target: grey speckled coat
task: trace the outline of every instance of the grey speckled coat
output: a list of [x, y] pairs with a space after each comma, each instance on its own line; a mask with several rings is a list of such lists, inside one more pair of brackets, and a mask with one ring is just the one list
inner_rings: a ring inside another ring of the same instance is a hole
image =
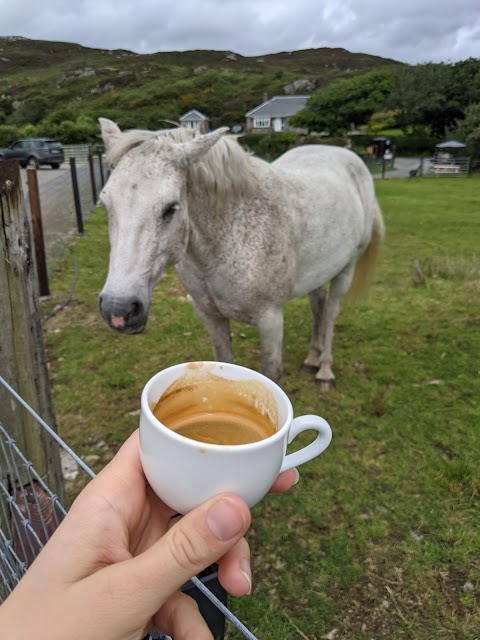
[[[108, 277], [100, 297], [100, 311], [113, 329], [129, 332], [142, 332], [147, 320], [152, 292], [166, 266], [174, 264], [211, 338], [216, 361], [233, 362], [229, 323], [231, 319], [256, 325], [261, 335], [263, 373], [278, 381], [282, 370], [283, 304], [292, 297], [309, 294], [313, 316], [312, 343], [303, 367], [317, 371], [317, 378], [327, 389], [333, 385], [332, 356], [333, 331], [341, 299], [353, 283], [357, 289], [374, 263], [383, 235], [383, 224], [370, 173], [356, 155], [346, 149], [317, 145], [294, 148], [271, 164], [247, 154], [236, 141], [224, 135], [225, 128], [197, 137], [182, 129], [155, 132], [139, 131], [121, 132], [115, 123], [100, 118], [107, 159], [114, 169], [100, 196], [108, 212], [111, 251]], [[330, 282], [328, 295], [324, 286]]]

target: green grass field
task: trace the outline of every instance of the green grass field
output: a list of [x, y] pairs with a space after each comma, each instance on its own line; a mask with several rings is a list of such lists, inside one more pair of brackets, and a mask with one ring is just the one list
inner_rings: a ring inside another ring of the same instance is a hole
[[[249, 534], [254, 574], [253, 595], [229, 601], [232, 608], [260, 640], [318, 639], [335, 629], [334, 640], [425, 640], [480, 638], [480, 471], [480, 178], [460, 180], [383, 180], [376, 185], [387, 228], [386, 244], [368, 298], [343, 310], [337, 325], [334, 349], [337, 388], [322, 396], [311, 377], [298, 374], [309, 345], [310, 317], [307, 299], [294, 300], [285, 307], [284, 376], [282, 385], [291, 398], [296, 414], [317, 412], [327, 418], [335, 432], [331, 446], [319, 459], [302, 466], [300, 483], [286, 496], [269, 496], [254, 509], [253, 525]], [[143, 385], [155, 371], [180, 361], [212, 358], [209, 340], [172, 269], [156, 289], [147, 332], [139, 336], [118, 335], [107, 329], [97, 312], [97, 297], [105, 278], [109, 256], [105, 214], [99, 209], [89, 220], [84, 237], [77, 241], [51, 282], [52, 298], [42, 304], [45, 314], [63, 299], [73, 278], [72, 251], [78, 257], [79, 275], [73, 300], [67, 308], [45, 324], [45, 337], [60, 434], [82, 455], [95, 454], [101, 457], [94, 467], [99, 470], [138, 423], [139, 398]], [[253, 327], [232, 325], [236, 362], [255, 368], [259, 365], [259, 339]], [[241, 638], [236, 631], [229, 630], [228, 639]]]

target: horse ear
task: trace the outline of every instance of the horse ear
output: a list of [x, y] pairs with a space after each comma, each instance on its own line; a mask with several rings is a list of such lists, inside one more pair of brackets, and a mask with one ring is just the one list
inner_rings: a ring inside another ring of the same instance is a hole
[[103, 141], [107, 150], [112, 146], [119, 137], [121, 135], [121, 131], [117, 124], [110, 120], [106, 118], [100, 117], [98, 120], [100, 124], [101, 128], [101, 133]]
[[229, 131], [229, 127], [222, 127], [210, 133], [199, 136], [188, 142], [182, 143], [180, 145], [184, 151], [187, 164], [190, 164], [196, 161], [209, 151], [218, 141], [223, 135]]

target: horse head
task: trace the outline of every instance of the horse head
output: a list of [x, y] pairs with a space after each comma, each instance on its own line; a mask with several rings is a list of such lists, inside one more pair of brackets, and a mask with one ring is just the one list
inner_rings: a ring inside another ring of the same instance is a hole
[[107, 279], [99, 298], [100, 313], [109, 326], [116, 330], [131, 333], [143, 332], [147, 321], [152, 291], [166, 268], [180, 261], [186, 250], [189, 237], [189, 219], [187, 195], [187, 168], [204, 156], [228, 129], [222, 128], [208, 134], [177, 142], [165, 132], [134, 131], [122, 133], [116, 124], [109, 120], [101, 118], [102, 135], [107, 152], [107, 158], [113, 166], [112, 172], [100, 195], [100, 200], [105, 207], [108, 218], [110, 249], [110, 259]]

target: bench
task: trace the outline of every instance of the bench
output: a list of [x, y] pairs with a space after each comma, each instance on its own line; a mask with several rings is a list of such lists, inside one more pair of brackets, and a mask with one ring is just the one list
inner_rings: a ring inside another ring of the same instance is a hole
[[431, 167], [432, 172], [436, 174], [456, 174], [460, 173], [460, 166], [452, 164], [436, 164]]

